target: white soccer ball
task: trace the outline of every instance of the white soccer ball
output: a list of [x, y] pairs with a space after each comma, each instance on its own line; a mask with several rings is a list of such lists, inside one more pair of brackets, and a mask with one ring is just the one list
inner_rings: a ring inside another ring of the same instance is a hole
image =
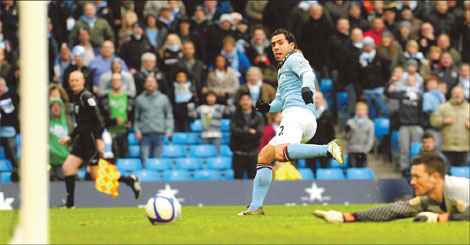
[[146, 206], [146, 213], [150, 222], [154, 225], [158, 223], [168, 223], [176, 220], [180, 218], [181, 212], [181, 205], [177, 199], [173, 196], [159, 195], [157, 194], [149, 199]]

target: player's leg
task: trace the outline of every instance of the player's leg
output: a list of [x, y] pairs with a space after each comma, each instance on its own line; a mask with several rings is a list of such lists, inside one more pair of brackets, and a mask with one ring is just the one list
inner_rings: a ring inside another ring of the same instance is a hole
[[70, 208], [74, 207], [74, 201], [75, 179], [75, 175], [79, 167], [82, 163], [83, 162], [82, 158], [79, 157], [73, 154], [69, 154], [66, 159], [63, 165], [62, 164], [62, 169], [64, 174], [64, 178], [66, 186], [67, 197], [65, 205], [66, 208]]

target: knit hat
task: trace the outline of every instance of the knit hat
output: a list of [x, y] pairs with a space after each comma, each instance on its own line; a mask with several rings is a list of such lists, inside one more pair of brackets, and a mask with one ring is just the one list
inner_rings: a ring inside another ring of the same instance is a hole
[[364, 46], [368, 44], [373, 45], [371, 46], [375, 47], [375, 43], [374, 39], [370, 38], [372, 37], [366, 36], [368, 37], [363, 38], [362, 42]]
[[412, 26], [410, 22], [408, 21], [402, 21], [400, 24], [400, 29], [405, 26], [407, 26], [410, 30], [412, 27]]
[[75, 57], [77, 55], [84, 57], [85, 57], [86, 52], [84, 47], [83, 47], [79, 45], [78, 45], [74, 47], [72, 51], [72, 56]]
[[389, 30], [385, 30], [382, 34], [382, 37], [394, 38], [394, 35]]
[[234, 23], [232, 18], [230, 14], [222, 14], [219, 20], [219, 23], [221, 23], [225, 21], [229, 21], [233, 26], [233, 22]]
[[405, 62], [405, 67], [407, 67], [411, 65], [416, 66], [414, 67], [418, 67], [418, 62], [416, 60], [412, 59], [408, 60]]

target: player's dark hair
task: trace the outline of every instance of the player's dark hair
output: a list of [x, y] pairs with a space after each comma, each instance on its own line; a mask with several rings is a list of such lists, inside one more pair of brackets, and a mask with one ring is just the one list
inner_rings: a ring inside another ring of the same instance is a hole
[[425, 152], [420, 154], [412, 159], [412, 165], [417, 165], [424, 164], [425, 166], [425, 171], [430, 175], [437, 172], [443, 180], [447, 172], [446, 166], [443, 160], [440, 156], [440, 155], [434, 152]]
[[434, 138], [432, 134], [428, 132], [427, 132], [423, 134], [422, 138], [423, 140], [426, 139], [433, 139], [434, 141]]
[[282, 34], [284, 35], [286, 39], [289, 43], [294, 42], [295, 46], [297, 46], [296, 43], [296, 41], [294, 35], [290, 32], [284, 29], [276, 29], [271, 35], [270, 40], [273, 37], [277, 35]]

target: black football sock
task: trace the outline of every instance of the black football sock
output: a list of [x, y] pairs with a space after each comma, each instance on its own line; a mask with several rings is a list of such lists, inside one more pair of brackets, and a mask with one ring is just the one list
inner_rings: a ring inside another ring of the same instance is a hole
[[123, 182], [127, 185], [129, 185], [129, 186], [133, 184], [134, 181], [135, 180], [128, 176], [124, 176], [120, 175], [122, 176], [118, 179], [119, 182]]
[[71, 207], [74, 206], [74, 198], [75, 180], [75, 175], [71, 175], [73, 176], [65, 176], [66, 189], [67, 193], [67, 201], [66, 203], [67, 207]]

